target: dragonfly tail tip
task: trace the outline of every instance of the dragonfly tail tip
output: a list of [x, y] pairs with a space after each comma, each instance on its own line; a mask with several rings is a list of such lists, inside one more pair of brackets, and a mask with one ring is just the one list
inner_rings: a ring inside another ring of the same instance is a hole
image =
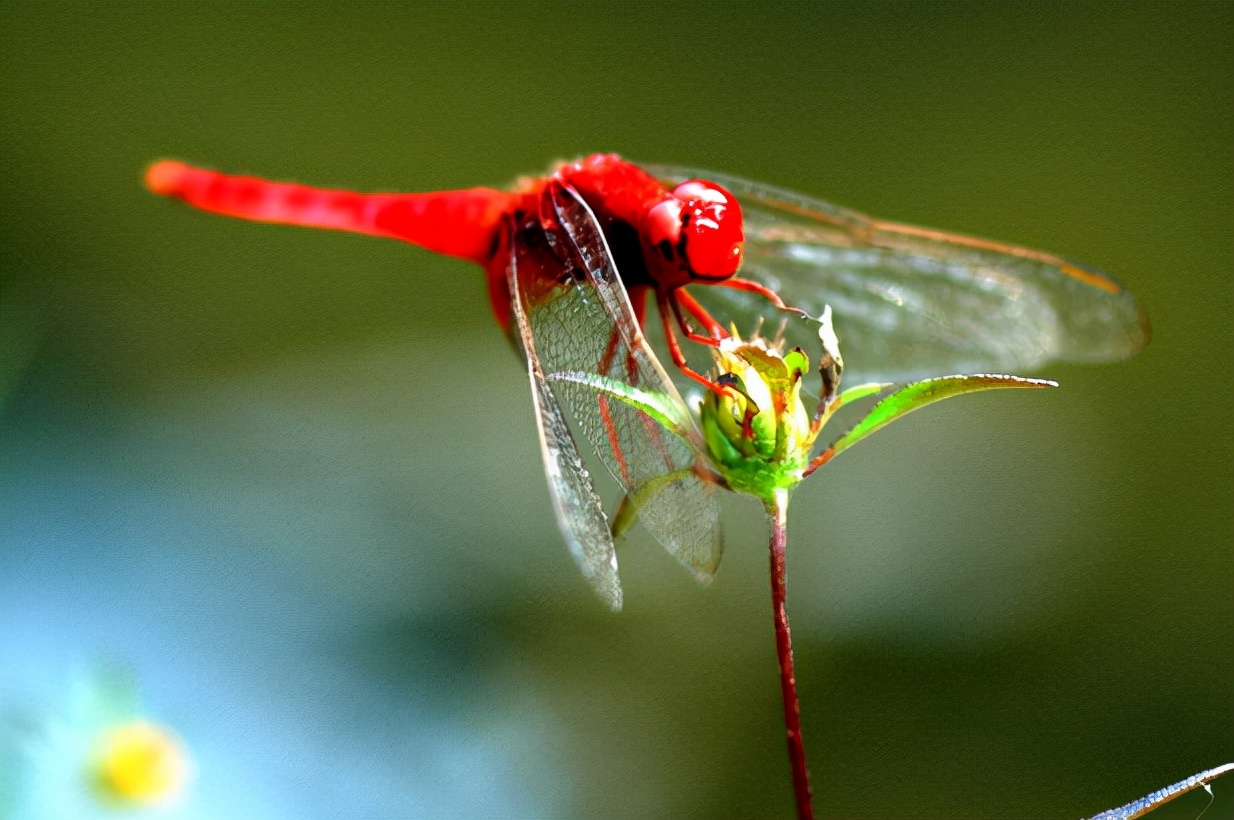
[[184, 172], [189, 168], [184, 163], [172, 160], [161, 160], [152, 164], [147, 168], [144, 178], [145, 186], [155, 194], [166, 195], [173, 193], [179, 188]]

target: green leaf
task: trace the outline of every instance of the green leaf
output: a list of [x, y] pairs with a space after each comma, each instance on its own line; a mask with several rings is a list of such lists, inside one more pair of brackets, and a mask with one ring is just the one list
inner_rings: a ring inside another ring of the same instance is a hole
[[[1006, 388], [1033, 389], [1058, 386], [1057, 382], [1006, 375], [975, 374], [940, 377], [911, 384], [893, 393], [881, 401], [856, 425], [836, 441], [824, 454], [828, 460], [848, 448], [889, 424], [913, 411], [947, 398], [986, 390]], [[870, 385], [856, 388], [845, 393], [860, 391], [877, 386]]]
[[694, 471], [690, 468], [682, 468], [650, 479], [624, 496], [609, 528], [614, 539], [620, 538], [633, 524], [640, 509], [647, 500], [676, 482], [689, 477]]
[[893, 385], [889, 383], [868, 383], [844, 390], [834, 401], [829, 411], [833, 412], [850, 403], [882, 392]]
[[549, 373], [545, 380], [567, 382], [583, 385], [613, 397], [641, 411], [673, 433], [688, 438], [685, 432], [692, 427], [687, 408], [674, 397], [663, 393], [653, 393], [619, 380], [581, 371]]

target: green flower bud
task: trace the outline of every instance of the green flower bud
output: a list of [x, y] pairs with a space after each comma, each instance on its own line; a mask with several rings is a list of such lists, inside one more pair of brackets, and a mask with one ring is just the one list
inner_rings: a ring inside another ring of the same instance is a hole
[[777, 344], [758, 337], [747, 341], [735, 336], [721, 342], [715, 353], [717, 369], [716, 383], [723, 388], [723, 394], [710, 390], [700, 406], [700, 419], [705, 441], [717, 469], [734, 489], [762, 497], [772, 490], [797, 484], [808, 461], [816, 433], [801, 398], [801, 383], [809, 367], [808, 356], [798, 348], [783, 354]]

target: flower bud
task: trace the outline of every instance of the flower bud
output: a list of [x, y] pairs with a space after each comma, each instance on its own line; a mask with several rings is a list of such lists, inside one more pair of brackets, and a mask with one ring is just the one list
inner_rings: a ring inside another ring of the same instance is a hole
[[723, 390], [723, 395], [712, 390], [704, 397], [700, 410], [702, 428], [707, 447], [716, 467], [733, 489], [762, 497], [771, 490], [797, 484], [808, 461], [815, 434], [800, 395], [802, 379], [809, 367], [808, 356], [798, 348], [783, 354], [777, 345], [759, 337], [747, 341], [735, 336], [722, 341], [715, 352], [718, 374], [715, 381]]

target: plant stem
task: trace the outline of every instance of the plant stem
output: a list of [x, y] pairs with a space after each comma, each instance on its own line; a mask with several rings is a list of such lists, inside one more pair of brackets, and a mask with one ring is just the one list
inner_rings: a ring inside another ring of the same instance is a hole
[[785, 604], [786, 598], [787, 490], [776, 490], [766, 507], [770, 520], [770, 567], [776, 647], [779, 665], [786, 736], [798, 820], [813, 820], [813, 811], [806, 758], [800, 724], [800, 710], [796, 690], [789, 623]]

